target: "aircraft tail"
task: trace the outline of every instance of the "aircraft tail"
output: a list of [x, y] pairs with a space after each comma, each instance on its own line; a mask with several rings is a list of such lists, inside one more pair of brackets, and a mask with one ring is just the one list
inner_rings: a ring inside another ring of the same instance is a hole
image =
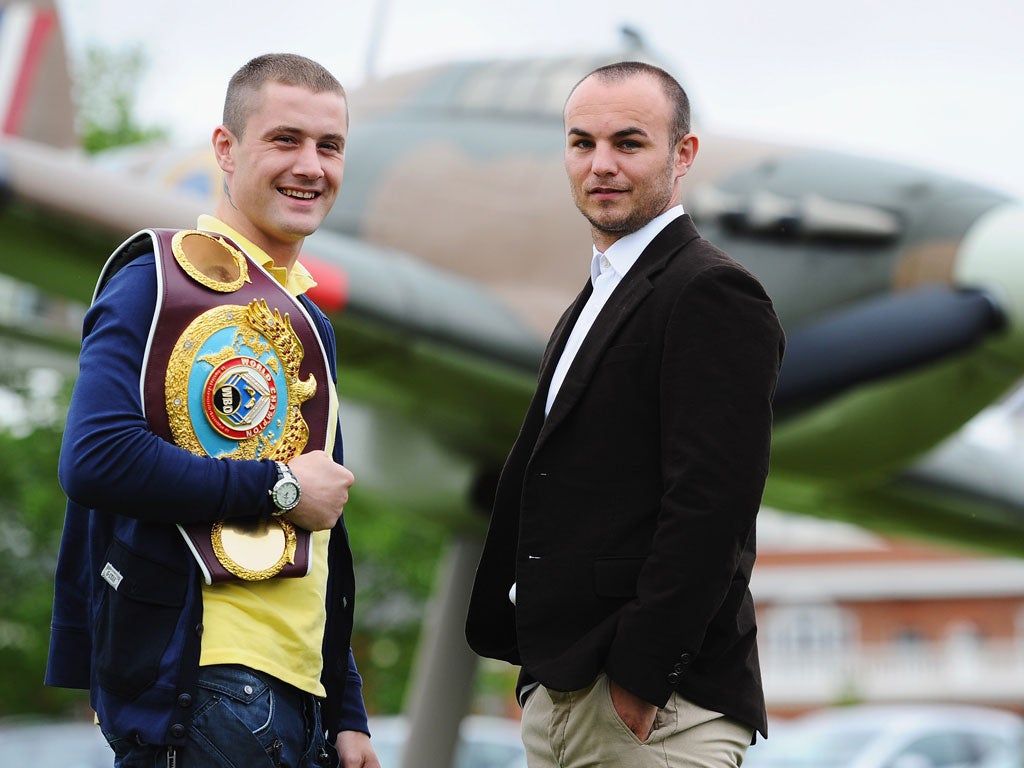
[[58, 12], [51, 2], [15, 2], [0, 0], [0, 136], [20, 136], [57, 147], [69, 147], [77, 145], [72, 85], [63, 35]]

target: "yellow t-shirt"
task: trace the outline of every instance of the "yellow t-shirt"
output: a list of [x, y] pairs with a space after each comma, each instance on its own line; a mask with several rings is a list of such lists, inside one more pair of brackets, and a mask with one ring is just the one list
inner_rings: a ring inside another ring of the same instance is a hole
[[[327, 554], [330, 531], [313, 532], [313, 564], [310, 574], [301, 578], [272, 579], [258, 582], [235, 581], [202, 586], [204, 632], [202, 636], [200, 665], [239, 664], [261, 671], [307, 692], [323, 697], [327, 694], [320, 680], [322, 668], [322, 642], [326, 619]], [[272, 259], [250, 241], [214, 217], [200, 216], [198, 229], [218, 232], [229, 237], [265, 268], [295, 296], [316, 284], [306, 269], [296, 263], [290, 272], [274, 266]], [[330, 425], [337, 419], [337, 393], [329, 380], [326, 384], [330, 399]], [[329, 429], [326, 452], [332, 453], [335, 433]]]

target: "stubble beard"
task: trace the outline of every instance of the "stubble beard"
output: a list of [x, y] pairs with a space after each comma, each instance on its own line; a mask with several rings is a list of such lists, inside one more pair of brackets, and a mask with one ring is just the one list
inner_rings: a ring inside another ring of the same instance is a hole
[[[591, 213], [586, 206], [588, 198], [582, 187], [573, 189], [574, 202], [582, 214], [588, 221], [595, 232], [615, 235], [622, 237], [637, 231], [666, 210], [672, 200], [674, 181], [672, 176], [673, 168], [671, 157], [665, 167], [665, 185], [663, 194], [658, 194], [656, 188], [648, 187], [642, 197], [633, 201], [633, 205], [618, 216], [609, 211], [609, 216], [598, 218], [603, 209], [599, 203], [597, 213]], [[631, 194], [637, 190], [633, 186]]]
[[672, 196], [672, 192], [670, 188], [665, 194], [643, 200], [618, 216], [611, 215], [604, 217], [588, 212], [577, 199], [577, 207], [596, 232], [625, 236], [639, 230], [656, 217], [666, 210]]
[[638, 231], [656, 215], [648, 215], [648, 211], [634, 208], [621, 217], [614, 219], [599, 219], [580, 209], [584, 216], [589, 222], [595, 231], [607, 234], [615, 234], [622, 236]]

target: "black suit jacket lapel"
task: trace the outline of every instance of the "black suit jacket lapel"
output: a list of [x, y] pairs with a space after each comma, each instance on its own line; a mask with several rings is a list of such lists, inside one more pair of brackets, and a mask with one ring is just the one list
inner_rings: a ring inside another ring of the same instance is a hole
[[536, 437], [545, 419], [544, 410], [555, 368], [575, 324], [593, 289], [592, 283], [588, 280], [573, 303], [568, 307], [556, 324], [541, 360], [538, 376], [538, 383], [525, 417], [523, 426], [512, 450], [513, 455], [525, 448], [528, 452], [532, 452]]
[[[585, 285], [569, 308], [564, 312], [553, 331], [541, 362], [538, 379], [538, 388], [534, 400], [546, 401], [547, 394], [554, 371], [578, 318], [593, 291], [593, 286], [589, 278]], [[543, 390], [543, 397], [539, 397], [541, 390]]]
[[[590, 382], [594, 371], [619, 328], [624, 324], [653, 288], [652, 280], [673, 256], [688, 243], [699, 236], [687, 214], [672, 221], [650, 243], [610, 296], [595, 321], [569, 369], [538, 437], [537, 446], [555, 429], [576, 404]], [[552, 374], [569, 335], [586, 299], [574, 305], [573, 319], [562, 328], [556, 354], [550, 350], [546, 360], [546, 384], [543, 389], [546, 398]]]

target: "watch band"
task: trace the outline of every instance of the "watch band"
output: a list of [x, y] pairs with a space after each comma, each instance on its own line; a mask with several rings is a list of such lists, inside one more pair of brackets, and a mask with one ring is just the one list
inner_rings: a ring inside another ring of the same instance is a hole
[[299, 503], [301, 496], [301, 488], [296, 477], [287, 464], [276, 460], [275, 464], [278, 475], [278, 479], [272, 488], [268, 492], [276, 508], [272, 516], [279, 517], [294, 509]]

